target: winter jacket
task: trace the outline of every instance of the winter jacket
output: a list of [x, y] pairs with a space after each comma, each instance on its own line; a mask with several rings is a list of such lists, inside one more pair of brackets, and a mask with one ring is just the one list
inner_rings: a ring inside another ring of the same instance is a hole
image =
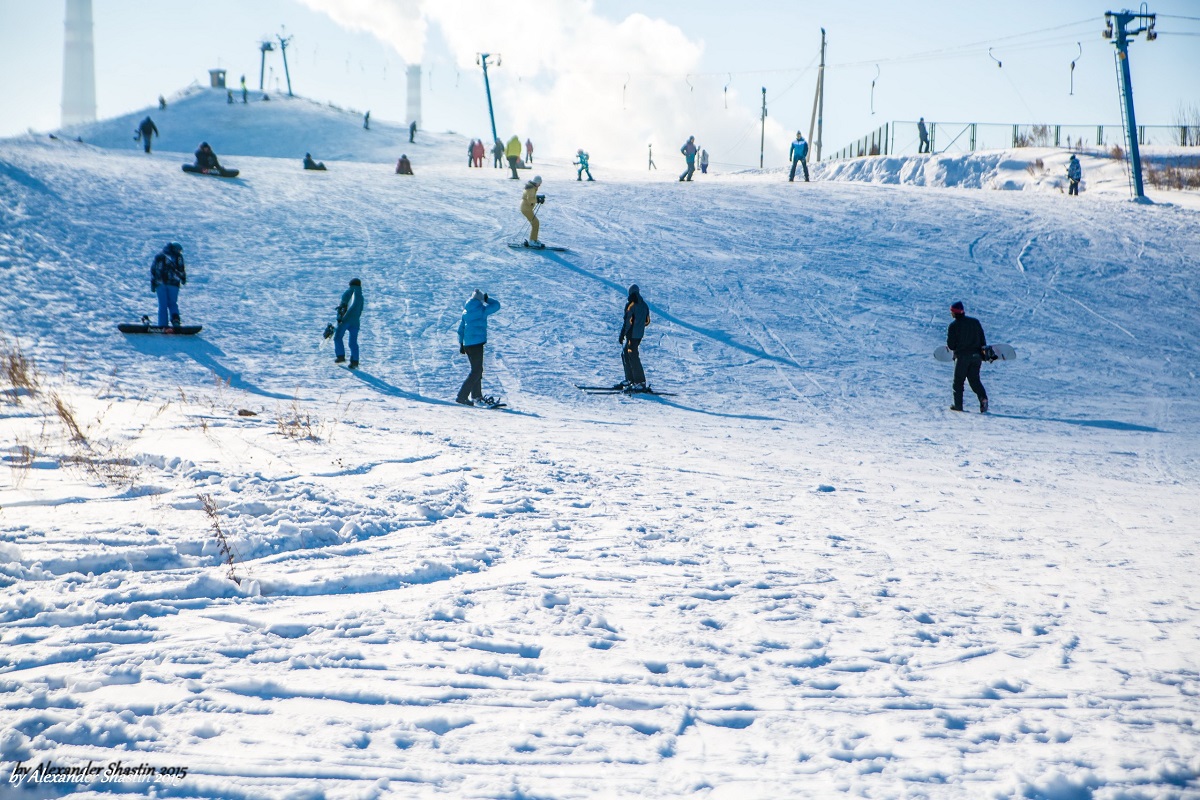
[[701, 165], [707, 165], [709, 162], [709, 158], [707, 150], [701, 150], [700, 155], [700, 161]]
[[349, 327], [356, 327], [360, 325], [360, 320], [365, 302], [361, 286], [352, 285], [344, 292], [338, 307], [338, 316], [339, 324]]
[[807, 141], [801, 138], [792, 143], [790, 150], [790, 158], [792, 161], [799, 160], [805, 160], [807, 156], [809, 147]]
[[1076, 158], [1072, 157], [1068, 162], [1067, 173], [1068, 178], [1075, 181], [1081, 180], [1081, 167], [1080, 163]]
[[487, 343], [487, 318], [500, 310], [500, 302], [494, 298], [489, 298], [487, 303], [483, 303], [483, 296], [480, 292], [476, 291], [464, 306], [458, 329], [458, 338], [460, 346], [471, 346]]
[[522, 145], [518, 137], [514, 135], [509, 141], [505, 149], [505, 156], [512, 158], [520, 158], [522, 154]]
[[197, 167], [201, 169], [220, 169], [220, 165], [216, 156], [211, 148], [206, 149], [202, 148], [197, 150], [194, 154]]
[[536, 197], [540, 188], [540, 184], [535, 183], [532, 181], [528, 181], [523, 192], [521, 203], [521, 209], [522, 213], [532, 213], [536, 203]]
[[572, 163], [580, 166], [584, 170], [588, 169], [589, 161], [589, 155], [585, 152], [581, 152], [577, 154], [578, 161]]
[[948, 327], [946, 346], [950, 350], [954, 352], [956, 358], [978, 356], [986, 345], [986, 337], [981, 324], [977, 319], [963, 315], [956, 318]]
[[187, 280], [185, 263], [182, 253], [173, 253], [165, 249], [154, 258], [151, 270], [151, 287], [153, 292], [159, 285], [176, 286], [185, 285]]
[[625, 307], [621, 334], [623, 338], [639, 340], [644, 336], [646, 326], [650, 323], [650, 314], [648, 306], [642, 298], [639, 291], [630, 293]]
[[155, 124], [150, 117], [146, 117], [140, 124], [138, 129], [140, 135], [144, 138], [149, 139], [152, 135], [157, 136], [159, 132]]
[[694, 160], [697, 152], [697, 148], [693, 140], [689, 140], [681, 148], [680, 152], [685, 155], [686, 159], [690, 162]]

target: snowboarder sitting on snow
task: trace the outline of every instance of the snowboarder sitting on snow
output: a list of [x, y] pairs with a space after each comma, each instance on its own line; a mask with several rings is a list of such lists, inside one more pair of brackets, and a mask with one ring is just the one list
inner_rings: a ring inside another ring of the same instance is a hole
[[540, 248], [544, 246], [538, 239], [540, 224], [536, 214], [536, 206], [542, 204], [545, 199], [545, 195], [537, 193], [542, 183], [542, 176], [536, 176], [525, 185], [520, 208], [522, 215], [529, 220], [531, 227], [530, 236], [523, 242], [526, 247]]
[[650, 314], [648, 306], [641, 296], [639, 287], [635, 284], [629, 287], [627, 300], [624, 311], [622, 328], [618, 339], [622, 346], [622, 357], [625, 379], [620, 387], [636, 391], [648, 391], [645, 375], [640, 359], [639, 349], [646, 327], [650, 322]]
[[1067, 165], [1067, 174], [1069, 186], [1068, 189], [1068, 194], [1078, 196], [1079, 190], [1079, 184], [1081, 180], [1081, 166], [1075, 154], [1072, 154]]
[[577, 174], [577, 181], [581, 181], [583, 172], [587, 172], [589, 182], [594, 180], [590, 172], [589, 165], [589, 156], [584, 150], [580, 149], [577, 152], [577, 161], [572, 162], [579, 167]]
[[396, 174], [409, 175], [413, 175], [412, 166], [410, 161], [406, 155], [403, 154], [398, 161], [395, 172]]
[[694, 142], [695, 136], [690, 136], [680, 151], [685, 156], [686, 164], [686, 169], [679, 179], [681, 181], [691, 181], [695, 170], [695, 161], [697, 152], [697, 148]]
[[792, 162], [789, 177], [789, 182], [794, 181], [797, 164], [802, 165], [805, 182], [809, 182], [809, 174], [806, 160], [809, 147], [801, 132], [797, 130], [796, 139], [791, 145], [790, 150], [790, 158]]
[[356, 278], [349, 281], [349, 287], [342, 295], [337, 311], [338, 324], [334, 333], [335, 343], [335, 363], [345, 363], [345, 349], [343, 343], [343, 334], [349, 332], [350, 359], [349, 368], [356, 369], [359, 364], [359, 354], [358, 337], [361, 316], [365, 303], [360, 279]]
[[469, 358], [470, 370], [457, 395], [456, 402], [465, 405], [474, 405], [474, 401], [480, 401], [484, 404], [493, 405], [496, 399], [482, 395], [482, 384], [484, 357], [484, 350], [487, 340], [487, 318], [500, 310], [500, 302], [477, 288], [464, 305], [458, 329], [458, 339], [460, 347], [460, 354], [464, 354]]
[[203, 170], [210, 170], [214, 169], [219, 171], [223, 169], [220, 164], [213, 150], [207, 142], [202, 142], [199, 148], [194, 154], [196, 167]]
[[310, 153], [306, 153], [304, 159], [303, 165], [304, 169], [322, 171], [327, 170], [323, 162], [315, 162]]
[[136, 139], [142, 140], [144, 147], [144, 152], [148, 154], [151, 152], [151, 142], [152, 136], [158, 136], [159, 132], [151, 117], [147, 115], [138, 126]]
[[980, 413], [986, 413], [988, 409], [988, 397], [979, 377], [983, 356], [983, 352], [987, 345], [984, 331], [980, 322], [976, 319], [966, 315], [963, 303], [959, 301], [952, 304], [950, 310], [954, 320], [948, 327], [946, 347], [954, 353], [955, 367], [953, 387], [954, 395], [954, 403], [950, 409], [954, 411], [963, 411], [964, 383], [969, 381], [972, 390], [979, 399]]
[[186, 269], [181, 244], [172, 241], [154, 258], [151, 270], [151, 289], [158, 297], [158, 327], [165, 328], [169, 324], [177, 329], [181, 323], [179, 310], [177, 302], [180, 286], [185, 285], [187, 280]]

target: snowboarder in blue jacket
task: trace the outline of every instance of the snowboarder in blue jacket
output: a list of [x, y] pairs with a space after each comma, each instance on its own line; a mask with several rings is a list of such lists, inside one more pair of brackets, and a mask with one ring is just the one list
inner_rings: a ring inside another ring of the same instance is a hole
[[797, 130], [796, 139], [792, 144], [790, 148], [791, 170], [789, 176], [789, 182], [794, 181], [797, 164], [799, 164], [803, 167], [804, 181], [809, 182], [809, 174], [806, 160], [809, 148], [808, 144], [805, 140], [801, 132]]
[[461, 386], [456, 399], [457, 404], [474, 405], [476, 400], [491, 406], [497, 401], [482, 394], [482, 384], [484, 357], [484, 350], [487, 340], [487, 318], [500, 310], [500, 302], [476, 288], [464, 305], [458, 328], [458, 339], [461, 353], [467, 356], [470, 364], [470, 373]]
[[349, 281], [349, 287], [343, 294], [337, 309], [338, 324], [335, 330], [335, 363], [345, 363], [345, 348], [343, 344], [343, 335], [349, 334], [350, 359], [349, 368], [356, 369], [359, 364], [359, 352], [358, 337], [361, 316], [365, 303], [360, 279], [356, 278]]
[[169, 322], [172, 327], [180, 327], [181, 321], [177, 302], [180, 287], [187, 282], [186, 268], [180, 243], [171, 242], [155, 257], [151, 270], [151, 289], [158, 297], [158, 327], [165, 328]]

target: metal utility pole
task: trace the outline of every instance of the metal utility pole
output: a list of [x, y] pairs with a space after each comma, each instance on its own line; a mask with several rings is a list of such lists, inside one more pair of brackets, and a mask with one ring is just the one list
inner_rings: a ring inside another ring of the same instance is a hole
[[286, 48], [292, 37], [291, 36], [285, 37], [279, 35], [277, 37], [279, 42], [284, 65], [286, 78], [288, 87], [288, 96], [293, 97], [292, 87], [290, 81], [290, 76], [286, 56]]
[[267, 52], [272, 52], [274, 48], [273, 44], [267, 40], [263, 40], [260, 44], [261, 57], [260, 58], [260, 79], [259, 90], [261, 93], [264, 89], [265, 65], [265, 57]]
[[[820, 161], [822, 145], [823, 111], [823, 83], [825, 63], [826, 43], [826, 30], [821, 27], [821, 43], [820, 62], [818, 74], [816, 92], [814, 99], [813, 115], [810, 124], [809, 139], [815, 150], [815, 161]], [[816, 134], [814, 138], [814, 123], [815, 124]]]
[[762, 103], [761, 122], [760, 145], [760, 169], [763, 168], [764, 159], [765, 137], [765, 120], [767, 115], [766, 100], [766, 89], [762, 86]]
[[[485, 83], [485, 90], [487, 97], [491, 127], [493, 135], [493, 142], [499, 138], [497, 132], [492, 99], [490, 91], [490, 84], [487, 71], [488, 65], [488, 59], [494, 54], [486, 53], [479, 53], [477, 56], [477, 64], [481, 64], [482, 66]], [[501, 66], [501, 58], [500, 54], [495, 54], [495, 66]]]
[[[1126, 125], [1134, 194], [1135, 200], [1144, 198], [1142, 169], [1135, 117], [1128, 53], [1129, 38], [1146, 31], [1147, 41], [1153, 41], [1157, 36], [1154, 27], [1156, 15], [1148, 12], [1136, 13], [1127, 10], [1120, 12], [1105, 12], [1106, 28], [1102, 36], [1107, 39], [1113, 39], [1115, 20], [1117, 59], [1119, 75], [1119, 88]], [[1135, 30], [1126, 30], [1136, 20], [1139, 27]]]

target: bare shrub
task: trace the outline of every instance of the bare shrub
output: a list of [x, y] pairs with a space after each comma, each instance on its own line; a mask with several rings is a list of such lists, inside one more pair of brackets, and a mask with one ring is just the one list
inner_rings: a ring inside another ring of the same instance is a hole
[[1174, 163], [1169, 163], [1162, 165], [1148, 164], [1146, 171], [1146, 181], [1157, 189], [1172, 190], [1200, 189], [1200, 167], [1185, 164], [1182, 159], [1176, 159]]
[[0, 369], [9, 387], [6, 393], [12, 403], [19, 406], [21, 394], [36, 395], [41, 383], [41, 376], [37, 371], [32, 360], [26, 357], [18, 345], [9, 345], [5, 339], [0, 344]]
[[294, 397], [290, 406], [277, 415], [277, 432], [284, 437], [300, 440], [320, 441], [320, 422], [302, 409], [298, 398]]
[[240, 586], [241, 582], [235, 571], [236, 554], [226, 535], [221, 527], [219, 513], [216, 503], [210, 494], [205, 493], [196, 495], [201, 502], [203, 509], [209, 520], [210, 529], [216, 542], [223, 561], [226, 566], [226, 574], [229, 579]]
[[1125, 151], [1118, 145], [1113, 145], [1108, 152], [1109, 157], [1115, 160], [1123, 160], [1126, 155]]

